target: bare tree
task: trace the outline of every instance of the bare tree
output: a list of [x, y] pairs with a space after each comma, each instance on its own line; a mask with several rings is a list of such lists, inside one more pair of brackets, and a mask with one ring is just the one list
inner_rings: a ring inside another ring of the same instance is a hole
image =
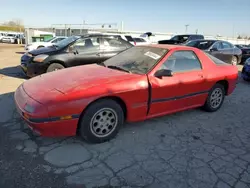
[[21, 19], [13, 19], [13, 20], [5, 22], [4, 25], [14, 27], [24, 27], [23, 23]]

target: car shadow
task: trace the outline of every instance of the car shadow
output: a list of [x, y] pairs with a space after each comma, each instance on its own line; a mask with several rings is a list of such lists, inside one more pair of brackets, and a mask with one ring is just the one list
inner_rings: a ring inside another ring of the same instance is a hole
[[24, 52], [16, 52], [16, 54], [21, 54], [22, 55], [26, 53]]
[[28, 79], [28, 78], [22, 71], [21, 67], [17, 66], [13, 66], [15, 67], [8, 67], [1, 69], [0, 70], [0, 76], [2, 75], [11, 77], [24, 79]]

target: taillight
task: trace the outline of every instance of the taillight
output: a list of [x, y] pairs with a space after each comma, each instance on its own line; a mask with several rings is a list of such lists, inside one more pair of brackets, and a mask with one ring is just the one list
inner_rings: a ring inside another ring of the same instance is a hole
[[134, 40], [134, 45], [136, 45], [136, 42]]

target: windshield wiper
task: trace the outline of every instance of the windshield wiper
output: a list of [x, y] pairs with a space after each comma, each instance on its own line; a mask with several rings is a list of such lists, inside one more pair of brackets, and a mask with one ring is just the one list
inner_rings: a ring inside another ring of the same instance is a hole
[[102, 62], [96, 64], [106, 67], [106, 65]]
[[108, 65], [107, 68], [109, 68], [119, 70], [130, 73], [132, 72], [121, 67], [113, 65]]

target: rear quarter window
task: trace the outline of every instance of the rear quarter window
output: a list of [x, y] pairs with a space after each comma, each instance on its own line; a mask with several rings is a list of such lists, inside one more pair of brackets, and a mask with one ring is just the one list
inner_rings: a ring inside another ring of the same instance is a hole
[[230, 64], [226, 63], [219, 59], [207, 53], [204, 54], [207, 56], [211, 61], [212, 59], [212, 62], [218, 65], [228, 65]]

